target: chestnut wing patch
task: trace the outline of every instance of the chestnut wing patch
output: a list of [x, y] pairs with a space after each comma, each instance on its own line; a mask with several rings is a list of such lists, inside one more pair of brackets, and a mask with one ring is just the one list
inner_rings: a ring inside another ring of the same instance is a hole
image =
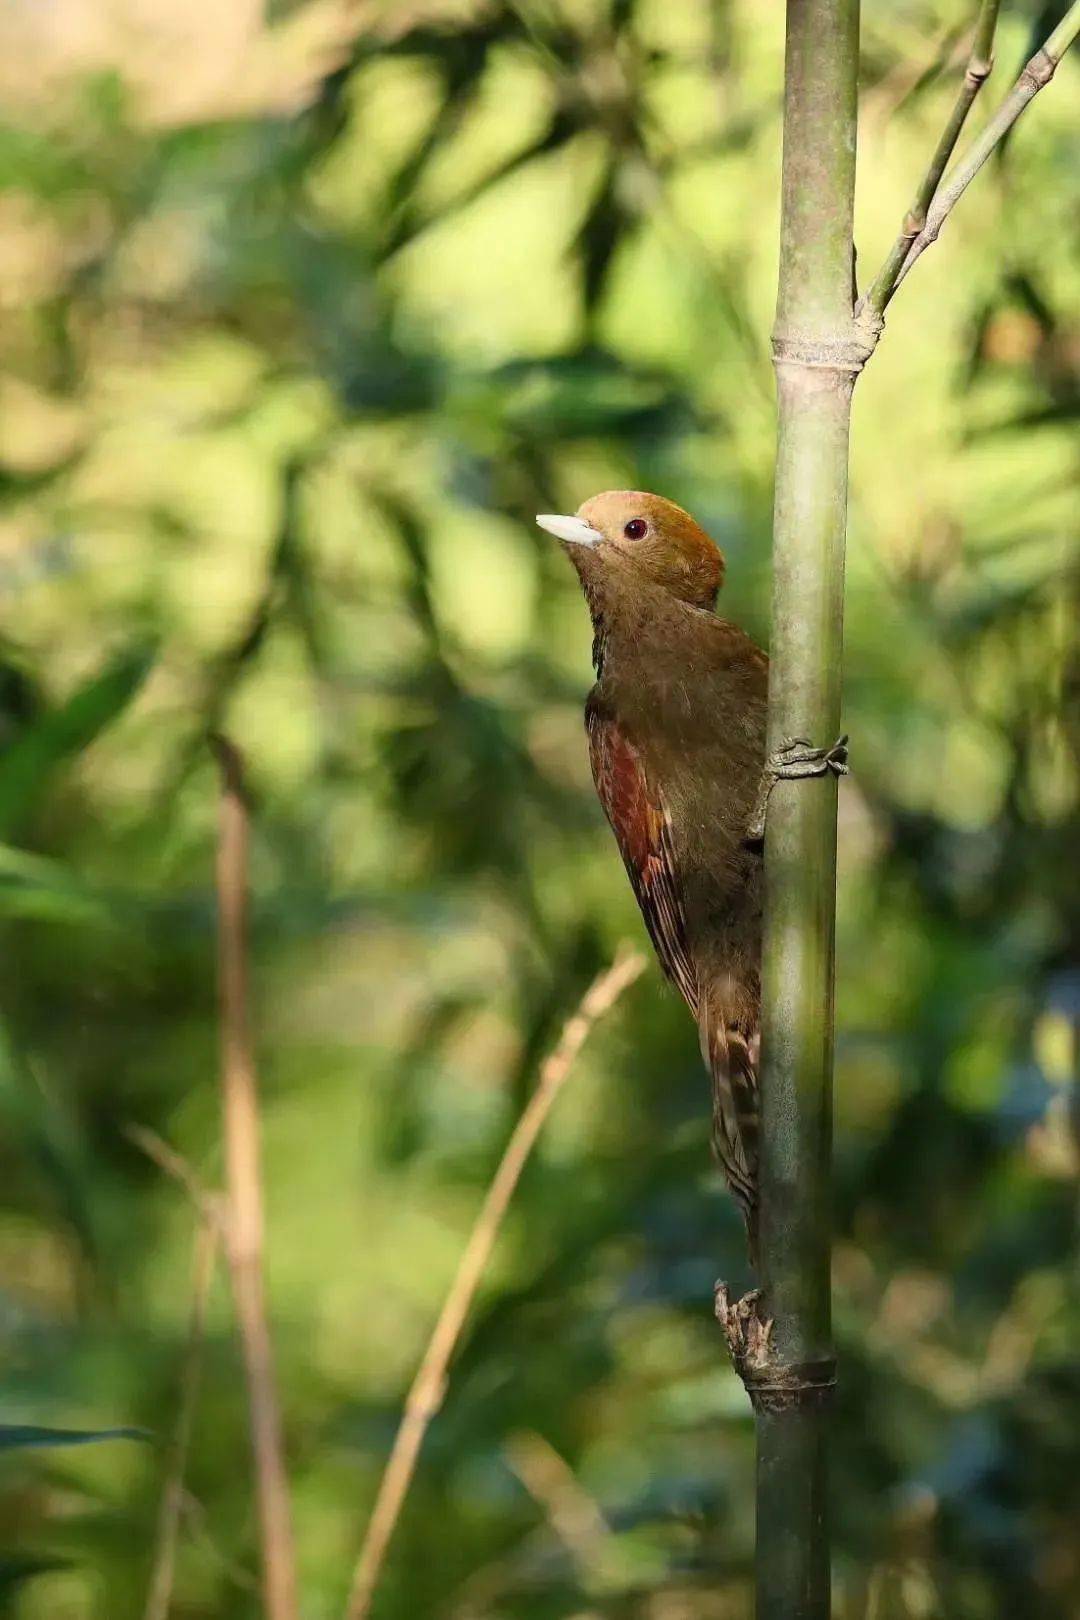
[[616, 721], [591, 698], [585, 710], [592, 771], [598, 796], [614, 832], [646, 926], [663, 969], [697, 1017], [699, 1000], [697, 977], [687, 946], [685, 920], [677, 879], [670, 820], [658, 789], [648, 782], [640, 756]]

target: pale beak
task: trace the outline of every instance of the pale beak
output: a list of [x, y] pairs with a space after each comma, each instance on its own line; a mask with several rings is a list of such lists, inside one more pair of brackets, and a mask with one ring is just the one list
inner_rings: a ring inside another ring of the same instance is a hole
[[536, 519], [538, 526], [565, 542], [593, 547], [602, 540], [603, 534], [578, 517], [552, 514], [537, 514]]

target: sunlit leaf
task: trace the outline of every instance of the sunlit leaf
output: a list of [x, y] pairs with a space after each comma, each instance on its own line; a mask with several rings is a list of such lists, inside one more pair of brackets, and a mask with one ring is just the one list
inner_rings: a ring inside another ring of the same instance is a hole
[[121, 654], [75, 691], [64, 703], [32, 722], [8, 748], [0, 760], [0, 836], [9, 836], [23, 821], [46, 788], [54, 772], [66, 760], [84, 750], [124, 710], [136, 694], [151, 665], [153, 654], [143, 648]]
[[62, 863], [0, 844], [0, 915], [66, 923], [104, 925], [118, 921], [116, 910], [106, 898], [85, 884]]
[[151, 1437], [148, 1431], [132, 1427], [117, 1427], [94, 1430], [76, 1430], [33, 1425], [0, 1425], [0, 1452], [21, 1449], [43, 1449], [78, 1446], [107, 1441], [122, 1440], [148, 1441]]

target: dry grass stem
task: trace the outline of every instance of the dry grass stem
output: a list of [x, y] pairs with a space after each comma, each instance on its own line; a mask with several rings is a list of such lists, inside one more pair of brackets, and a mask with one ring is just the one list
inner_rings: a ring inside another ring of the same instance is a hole
[[578, 1008], [565, 1025], [558, 1044], [543, 1065], [537, 1086], [517, 1123], [490, 1184], [421, 1363], [408, 1394], [355, 1569], [346, 1610], [346, 1620], [366, 1620], [389, 1545], [414, 1474], [423, 1439], [443, 1397], [449, 1363], [487, 1265], [513, 1192], [552, 1106], [567, 1079], [593, 1025], [604, 1016], [645, 968], [643, 955], [625, 950], [590, 986]]
[[261, 1547], [263, 1599], [267, 1620], [298, 1620], [294, 1540], [281, 1417], [266, 1304], [263, 1268], [263, 1206], [261, 1182], [257, 1083], [248, 1012], [248, 880], [249, 812], [240, 754], [225, 738], [217, 737], [213, 743], [222, 775], [216, 868], [222, 1099], [226, 1172], [226, 1245], [247, 1388]]
[[505, 1447], [510, 1466], [539, 1507], [543, 1510], [553, 1531], [587, 1574], [601, 1563], [611, 1537], [611, 1529], [598, 1505], [583, 1487], [565, 1459], [537, 1432], [523, 1432], [512, 1436]]
[[221, 1240], [221, 1230], [213, 1219], [203, 1219], [196, 1233], [187, 1342], [180, 1380], [179, 1409], [159, 1512], [155, 1549], [143, 1620], [167, 1620], [171, 1605], [180, 1525], [185, 1503], [184, 1477], [196, 1409], [201, 1368], [207, 1306]]

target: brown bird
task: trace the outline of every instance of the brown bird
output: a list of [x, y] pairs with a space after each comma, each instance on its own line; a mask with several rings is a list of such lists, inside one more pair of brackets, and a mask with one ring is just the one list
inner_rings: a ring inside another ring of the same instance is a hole
[[741, 629], [713, 612], [726, 567], [719, 549], [687, 513], [661, 496], [634, 491], [609, 491], [584, 502], [576, 516], [539, 515], [536, 522], [562, 541], [583, 585], [594, 628], [593, 657], [597, 678], [586, 703], [585, 720], [594, 780], [662, 968], [685, 999], [697, 1023], [703, 1058], [713, 1078], [713, 1147], [745, 1220], [753, 1254], [756, 1222], [762, 900], [761, 791], [766, 760], [767, 657]]

